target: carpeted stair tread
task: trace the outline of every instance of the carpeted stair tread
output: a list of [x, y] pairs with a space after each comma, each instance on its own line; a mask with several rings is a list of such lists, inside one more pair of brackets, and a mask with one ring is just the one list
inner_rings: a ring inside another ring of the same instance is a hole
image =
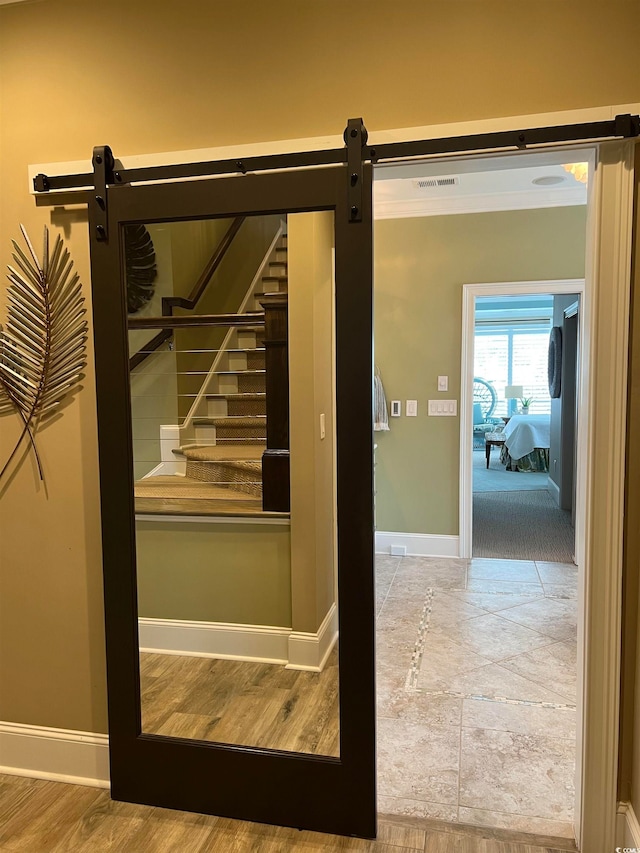
[[263, 452], [266, 448], [266, 443], [263, 441], [252, 445], [223, 446], [219, 445], [204, 445], [196, 444], [183, 446], [179, 449], [174, 451], [177, 455], [182, 455], [189, 459], [207, 461], [205, 460], [226, 461], [255, 460], [261, 460]]
[[217, 484], [225, 488], [231, 488], [259, 499], [262, 493], [262, 455], [263, 445], [251, 448], [255, 454], [249, 455], [246, 447], [234, 445], [233, 450], [239, 449], [244, 452], [235, 455], [228, 452], [224, 456], [219, 445], [198, 447], [191, 449], [183, 448], [183, 454], [186, 459], [186, 474], [188, 478], [208, 484]]
[[[244, 474], [250, 475], [250, 479], [254, 481], [261, 481], [262, 461], [260, 458], [252, 459], [216, 459], [200, 458], [190, 460], [204, 466], [210, 465], [213, 473], [214, 467], [216, 471], [223, 470], [232, 470]], [[209, 482], [223, 482], [223, 480], [215, 480], [213, 479]]]
[[262, 428], [266, 426], [266, 415], [253, 415], [249, 416], [245, 415], [208, 417], [195, 418], [193, 422], [195, 426], [214, 426], [218, 428]]
[[286, 518], [288, 514], [263, 511], [261, 498], [251, 496], [243, 492], [216, 484], [197, 481], [178, 475], [164, 475], [139, 481], [135, 485], [135, 509], [137, 514], [227, 517], [247, 517]]
[[221, 499], [228, 501], [235, 500], [245, 501], [248, 496], [244, 493], [218, 483], [209, 483], [180, 475], [162, 475], [141, 480], [136, 482], [134, 491], [135, 497], [158, 498]]
[[231, 447], [249, 445], [253, 446], [257, 443], [263, 443], [265, 436], [243, 435], [238, 436], [237, 434], [233, 436], [224, 436], [217, 439], [218, 443], [224, 445]]

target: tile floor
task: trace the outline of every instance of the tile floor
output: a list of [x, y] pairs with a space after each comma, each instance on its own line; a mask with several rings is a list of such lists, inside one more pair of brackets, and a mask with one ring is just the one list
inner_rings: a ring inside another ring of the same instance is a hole
[[554, 563], [484, 559], [468, 560], [378, 555], [376, 562], [377, 585], [378, 733], [378, 811], [382, 814], [410, 815], [561, 837], [573, 838], [574, 770], [576, 743], [576, 566]]

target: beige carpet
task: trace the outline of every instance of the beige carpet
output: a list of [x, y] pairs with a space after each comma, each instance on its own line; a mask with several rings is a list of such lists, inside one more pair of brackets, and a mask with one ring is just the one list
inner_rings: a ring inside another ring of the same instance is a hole
[[574, 545], [574, 533], [569, 512], [560, 510], [546, 490], [532, 491], [476, 492], [473, 496], [473, 557], [503, 558], [568, 563], [573, 563]]

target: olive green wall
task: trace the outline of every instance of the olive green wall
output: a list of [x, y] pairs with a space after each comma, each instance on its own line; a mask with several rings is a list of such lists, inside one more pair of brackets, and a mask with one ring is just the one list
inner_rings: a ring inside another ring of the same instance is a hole
[[[428, 417], [428, 398], [460, 399], [462, 302], [462, 285], [474, 283], [579, 278], [584, 276], [586, 207], [556, 208], [375, 221], [374, 239], [375, 279], [375, 360], [381, 372], [387, 400], [402, 399], [402, 417], [389, 419], [390, 431], [376, 433], [376, 522], [378, 531], [458, 535], [459, 417]], [[418, 399], [418, 417], [405, 417], [405, 400]], [[437, 392], [437, 375], [449, 376], [448, 394]]]
[[[117, 156], [341, 133], [349, 116], [362, 116], [372, 130], [640, 101], [637, 53], [640, 4], [632, 2], [585, 3], [574, 0], [552, 4], [553, 26], [549, 24], [550, 4], [495, 2], [384, 0], [327, 0], [321, 3], [193, 0], [181, 6], [167, 0], [112, 0], [106, 7], [81, 0], [45, 0], [0, 8], [0, 267], [9, 261], [9, 241], [22, 221], [35, 236], [46, 222], [65, 235], [89, 297], [88, 235], [85, 209], [72, 206], [37, 207], [27, 185], [27, 164], [90, 158], [93, 145], [110, 143]], [[83, 388], [61, 418], [42, 431], [39, 441], [47, 476], [47, 492], [39, 484], [30, 459], [0, 489], [0, 720], [89, 731], [106, 731], [106, 693], [94, 377], [91, 352]], [[20, 426], [14, 419], [0, 420], [0, 459], [7, 458]]]
[[163, 522], [138, 521], [136, 525], [138, 568], [139, 613], [140, 617], [291, 627], [290, 540], [288, 525]]

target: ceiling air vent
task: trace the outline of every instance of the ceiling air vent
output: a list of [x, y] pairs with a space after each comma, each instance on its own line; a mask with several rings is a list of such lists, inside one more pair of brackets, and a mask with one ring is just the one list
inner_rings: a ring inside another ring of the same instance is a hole
[[418, 179], [412, 181], [413, 186], [418, 189], [437, 188], [455, 186], [459, 184], [459, 176], [443, 176], [439, 177]]

